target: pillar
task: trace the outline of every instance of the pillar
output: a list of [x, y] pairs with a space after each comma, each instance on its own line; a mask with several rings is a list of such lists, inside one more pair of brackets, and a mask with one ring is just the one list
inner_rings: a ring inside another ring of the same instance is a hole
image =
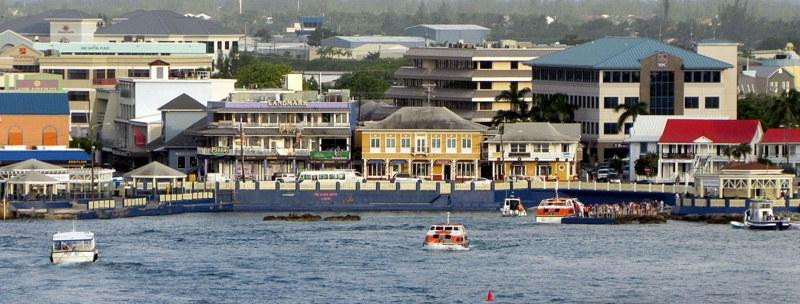
[[492, 180], [496, 180], [497, 179], [496, 170], [496, 163], [494, 162], [489, 163], [491, 164], [492, 176]]
[[473, 174], [476, 179], [479, 175], [479, 168], [478, 163], [479, 163], [477, 159], [473, 161], [474, 165], [474, 170]]
[[429, 160], [429, 165], [427, 173], [428, 177], [429, 175], [432, 180], [433, 178], [433, 174], [434, 160], [432, 159]]
[[456, 163], [456, 159], [452, 159], [451, 161], [450, 172], [451, 180], [455, 180], [457, 175]]

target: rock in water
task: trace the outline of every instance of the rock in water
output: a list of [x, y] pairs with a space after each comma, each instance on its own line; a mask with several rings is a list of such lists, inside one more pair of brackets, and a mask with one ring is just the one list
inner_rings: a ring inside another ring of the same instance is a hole
[[343, 216], [332, 216], [326, 217], [325, 216], [324, 221], [360, 221], [360, 216], [356, 215], [348, 215], [350, 214]]
[[271, 215], [263, 217], [263, 221], [284, 221], [301, 222], [305, 222], [318, 221], [322, 220], [322, 217], [318, 215], [308, 214], [297, 215], [295, 214], [290, 214], [287, 216], [277, 216]]

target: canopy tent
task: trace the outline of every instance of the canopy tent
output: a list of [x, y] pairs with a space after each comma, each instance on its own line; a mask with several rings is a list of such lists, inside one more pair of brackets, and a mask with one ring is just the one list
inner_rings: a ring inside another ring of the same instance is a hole
[[32, 194], [37, 195], [52, 195], [55, 191], [55, 185], [65, 183], [57, 179], [38, 172], [33, 171], [14, 176], [6, 180], [7, 186], [12, 188], [7, 190], [9, 194], [20, 194], [24, 196], [28, 196]]
[[32, 171], [35, 170], [39, 171], [54, 170], [66, 170], [65, 168], [55, 165], [44, 162], [37, 159], [29, 159], [22, 161], [1, 167], [0, 166], [0, 171], [24, 170], [28, 170]]

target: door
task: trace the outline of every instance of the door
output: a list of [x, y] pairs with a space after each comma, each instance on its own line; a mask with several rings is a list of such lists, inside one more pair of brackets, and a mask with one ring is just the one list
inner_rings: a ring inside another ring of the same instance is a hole
[[452, 166], [448, 164], [443, 166], [443, 176], [444, 176], [443, 180], [447, 181], [452, 180], [452, 176], [451, 174], [452, 170]]

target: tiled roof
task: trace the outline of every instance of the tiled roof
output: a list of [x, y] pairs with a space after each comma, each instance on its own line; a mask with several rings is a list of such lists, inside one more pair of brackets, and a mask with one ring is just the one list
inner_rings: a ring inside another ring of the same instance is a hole
[[721, 170], [782, 170], [782, 167], [773, 166], [756, 162], [743, 163], [741, 162], [732, 162], [725, 165]]
[[191, 17], [187, 17], [171, 11], [163, 10], [154, 10], [150, 11], [140, 10], [125, 14], [117, 23], [98, 29], [95, 34], [102, 35], [236, 35], [240, 32], [225, 27], [214, 21], [200, 18]]
[[800, 128], [773, 128], [766, 130], [762, 138], [761, 143], [800, 143]]
[[683, 62], [684, 69], [711, 69], [718, 70], [732, 68], [730, 64], [683, 49], [647, 38], [629, 37], [605, 37], [531, 60], [527, 63], [533, 66], [549, 66], [603, 69], [641, 69], [640, 60], [651, 55], [661, 52], [680, 57]]
[[46, 19], [56, 18], [71, 19], [93, 18], [97, 18], [97, 16], [92, 16], [82, 11], [71, 9], [63, 9], [59, 10], [52, 10], [34, 15], [20, 17], [0, 24], [0, 31], [11, 30], [18, 33], [26, 35], [34, 35], [49, 36], [50, 32], [50, 24]]
[[760, 129], [760, 122], [757, 120], [700, 120], [670, 119], [667, 122], [663, 132], [658, 143], [677, 143], [690, 144], [703, 137], [714, 143], [735, 144], [752, 142], [754, 138], [758, 133]]
[[206, 108], [205, 106], [187, 94], [183, 93], [165, 104], [158, 109], [159, 111], [170, 110], [205, 110]]
[[699, 116], [686, 116], [664, 115], [640, 115], [636, 120], [630, 130], [630, 135], [625, 140], [625, 142], [658, 142], [664, 130], [667, 121], [673, 119], [681, 119], [685, 120], [689, 119], [722, 120], [729, 120], [730, 118], [726, 116], [703, 115]]
[[361, 129], [376, 130], [463, 130], [485, 131], [487, 128], [479, 124], [466, 120], [450, 110], [443, 107], [402, 107], [383, 120], [365, 126]]
[[[525, 122], [521, 123], [512, 123], [506, 124], [502, 138], [503, 142], [578, 142], [580, 139], [580, 124], [575, 123], [567, 124], [558, 124], [543, 122]], [[501, 135], [497, 134], [487, 142], [500, 142]]]
[[24, 114], [47, 115], [66, 115], [70, 114], [68, 100], [66, 92], [2, 92], [0, 95], [0, 114]]

